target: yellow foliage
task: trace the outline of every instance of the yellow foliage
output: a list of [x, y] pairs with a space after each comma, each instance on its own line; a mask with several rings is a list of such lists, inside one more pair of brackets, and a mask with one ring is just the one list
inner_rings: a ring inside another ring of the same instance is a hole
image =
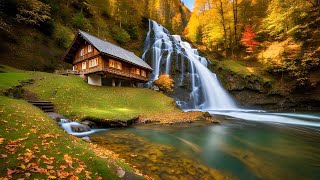
[[166, 92], [172, 91], [174, 87], [174, 81], [169, 75], [165, 74], [161, 74], [158, 79], [154, 81], [154, 84], [160, 88], [162, 90]]

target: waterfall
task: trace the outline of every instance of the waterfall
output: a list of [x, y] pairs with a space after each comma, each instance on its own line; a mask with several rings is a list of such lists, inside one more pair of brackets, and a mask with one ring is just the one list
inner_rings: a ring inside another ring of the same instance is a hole
[[[211, 110], [233, 110], [238, 108], [230, 96], [220, 83], [215, 73], [212, 73], [207, 67], [209, 63], [206, 58], [200, 56], [198, 50], [193, 48], [188, 42], [183, 41], [179, 35], [170, 35], [169, 31], [153, 20], [149, 20], [149, 30], [145, 42], [144, 52], [142, 58], [150, 64], [152, 65], [153, 71], [150, 77], [151, 82], [157, 79], [161, 73], [166, 73], [175, 79], [175, 88], [185, 89], [189, 97], [175, 97], [177, 104], [184, 110], [190, 109]], [[192, 86], [189, 88], [184, 86]]]
[[59, 123], [61, 127], [62, 128], [69, 134], [80, 137], [82, 137], [90, 135], [96, 132], [105, 131], [108, 129], [88, 129], [88, 131], [84, 132], [75, 132], [72, 130], [72, 126], [78, 127], [82, 127], [83, 125], [77, 122], [70, 122], [69, 120], [65, 119], [61, 119]]

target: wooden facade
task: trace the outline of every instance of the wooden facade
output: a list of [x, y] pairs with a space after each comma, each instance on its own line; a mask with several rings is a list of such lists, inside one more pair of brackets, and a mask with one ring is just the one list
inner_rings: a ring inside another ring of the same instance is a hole
[[[123, 85], [132, 86], [136, 86], [137, 83], [144, 83], [148, 81], [151, 68], [141, 66], [134, 63], [129, 60], [125, 60], [103, 52], [99, 51], [93, 44], [89, 42], [85, 39], [77, 36], [73, 43], [71, 48], [73, 52], [71, 56], [69, 52], [66, 56], [73, 66], [73, 70], [79, 74], [86, 78], [90, 77], [92, 75], [100, 76], [102, 78], [101, 85], [105, 84], [106, 85], [119, 86]], [[102, 83], [106, 81], [108, 83]], [[128, 51], [124, 51], [125, 53]]]

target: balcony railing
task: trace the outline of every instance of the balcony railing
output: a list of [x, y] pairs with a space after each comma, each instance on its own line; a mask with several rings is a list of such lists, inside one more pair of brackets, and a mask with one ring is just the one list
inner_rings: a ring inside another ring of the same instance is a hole
[[81, 74], [88, 74], [96, 72], [100, 72], [104, 71], [109, 73], [112, 74], [121, 76], [125, 77], [132, 78], [144, 81], [148, 81], [148, 78], [140, 75], [134, 74], [129, 73], [118, 69], [108, 67], [104, 68], [102, 68], [98, 66], [96, 67], [95, 67], [83, 70], [80, 71]]
[[99, 54], [99, 53], [100, 52], [94, 51], [93, 52], [86, 54], [75, 59], [75, 62], [80, 62], [81, 61], [89, 58]]

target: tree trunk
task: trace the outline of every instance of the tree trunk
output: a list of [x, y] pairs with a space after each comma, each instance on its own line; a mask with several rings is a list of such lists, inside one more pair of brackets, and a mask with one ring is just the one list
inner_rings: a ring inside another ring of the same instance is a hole
[[234, 30], [234, 41], [236, 47], [238, 43], [237, 31], [238, 17], [238, 0], [233, 0], [232, 3], [233, 14]]

